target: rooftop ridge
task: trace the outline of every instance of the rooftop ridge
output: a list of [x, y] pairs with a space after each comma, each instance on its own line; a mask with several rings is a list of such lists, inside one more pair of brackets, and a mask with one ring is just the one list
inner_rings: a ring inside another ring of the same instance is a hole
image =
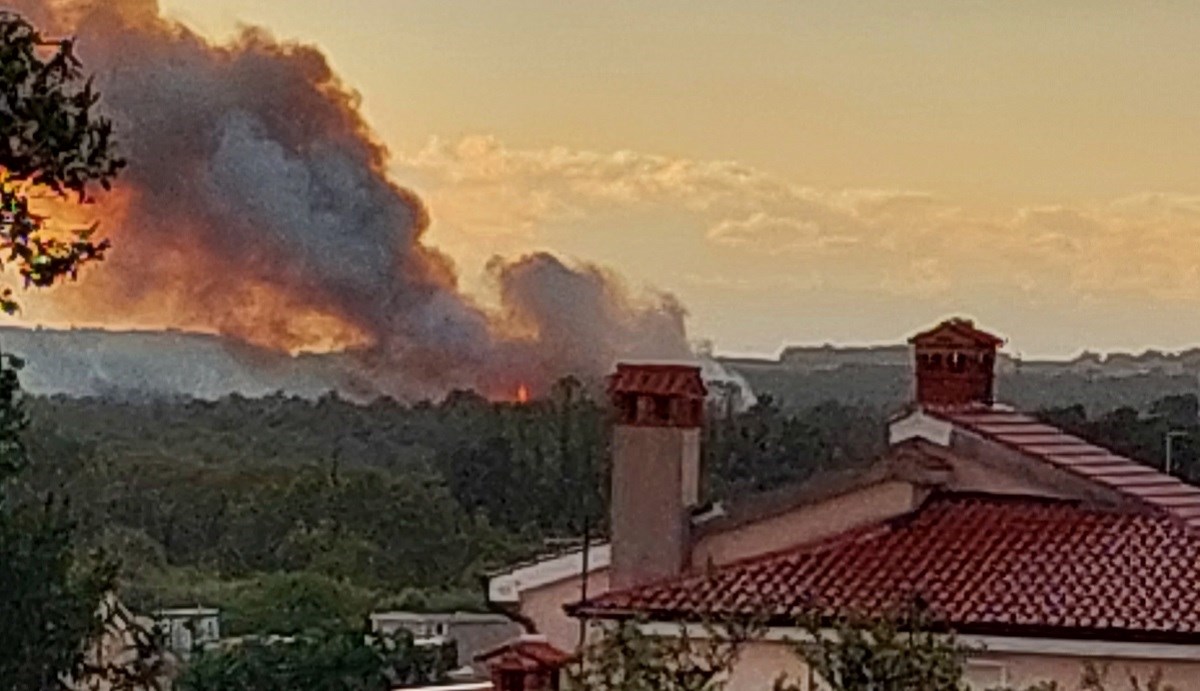
[[949, 409], [939, 407], [921, 406], [921, 411], [942, 419], [973, 434], [1016, 451], [1023, 455], [1049, 464], [1075, 476], [1113, 490], [1150, 509], [1168, 515], [1193, 530], [1200, 530], [1200, 488], [1186, 483], [1151, 466], [1132, 459], [1109, 448], [1089, 441], [1031, 415], [1003, 406], [977, 406]]

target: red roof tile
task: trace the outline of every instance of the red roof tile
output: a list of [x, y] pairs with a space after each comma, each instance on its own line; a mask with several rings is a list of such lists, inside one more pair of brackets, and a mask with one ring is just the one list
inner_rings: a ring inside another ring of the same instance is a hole
[[[1012, 448], [1025, 455], [1037, 458], [1075, 474], [1141, 500], [1151, 506], [1164, 508], [1191, 527], [1200, 528], [1200, 516], [1189, 509], [1200, 508], [1200, 488], [1185, 484], [1157, 470], [1060, 431], [1025, 414], [996, 408], [974, 408], [970, 409], [926, 409], [928, 413], [943, 418], [962, 429]], [[1028, 433], [1035, 426], [1039, 428], [1038, 433]], [[1044, 431], [1053, 430], [1053, 435]]]
[[934, 496], [916, 513], [824, 542], [723, 567], [710, 573], [608, 594], [573, 609], [594, 616], [625, 616], [638, 613], [674, 620], [707, 613], [771, 614], [782, 621], [809, 611], [810, 604], [826, 612], [881, 616], [917, 596], [930, 606], [933, 614], [961, 632], [1067, 636], [1084, 634], [1114, 639], [1200, 640], [1200, 536], [1169, 516], [1149, 512], [1101, 510], [1049, 499], [948, 494]]
[[708, 394], [702, 378], [700, 368], [695, 366], [663, 364], [632, 364], [622, 363], [617, 366], [617, 372], [609, 377], [608, 388], [610, 394], [619, 393], [628, 393], [703, 398]]
[[544, 640], [520, 637], [477, 655], [475, 660], [479, 662], [486, 662], [495, 660], [503, 656], [515, 657], [533, 664], [530, 666], [549, 668], [560, 667], [570, 660], [570, 655]]
[[909, 344], [918, 344], [950, 338], [956, 338], [965, 339], [981, 346], [994, 348], [1003, 345], [1004, 341], [1000, 338], [977, 328], [971, 320], [959, 318], [953, 318], [944, 321], [932, 328], [912, 336], [909, 340]]

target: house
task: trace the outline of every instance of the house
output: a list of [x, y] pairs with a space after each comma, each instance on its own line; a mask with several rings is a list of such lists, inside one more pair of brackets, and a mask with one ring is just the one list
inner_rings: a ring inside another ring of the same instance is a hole
[[464, 612], [442, 613], [421, 613], [397, 611], [371, 613], [370, 618], [372, 631], [385, 634], [394, 634], [402, 629], [413, 636], [415, 644], [440, 646], [451, 642], [455, 645], [458, 668], [463, 668], [464, 674], [455, 676], [468, 676], [483, 679], [488, 676], [486, 665], [476, 660], [477, 656], [517, 637], [522, 632], [521, 627], [508, 617], [500, 614], [487, 614]]
[[220, 624], [220, 613], [218, 609], [203, 607], [193, 608], [175, 608], [159, 610], [156, 614], [158, 632], [163, 636], [166, 648], [185, 660], [195, 652], [221, 641]]
[[496, 691], [559, 691], [564, 667], [570, 659], [568, 654], [552, 645], [543, 636], [526, 634], [519, 636], [480, 654], [475, 661], [487, 666], [492, 686]]
[[968, 680], [977, 688], [1051, 680], [1074, 688], [1084, 661], [1112, 662], [1115, 673], [1162, 671], [1178, 689], [1200, 688], [1200, 489], [1064, 432], [995, 401], [995, 366], [1002, 341], [962, 319], [952, 319], [910, 340], [915, 377], [912, 404], [888, 424], [889, 451], [867, 468], [825, 476], [803, 486], [705, 508], [698, 493], [703, 386], [694, 368], [619, 366], [609, 385], [615, 412], [610, 543], [520, 566], [492, 577], [488, 596], [559, 646], [570, 650], [579, 640], [579, 621], [640, 617], [665, 636], [709, 613], [771, 613], [768, 632], [745, 649], [729, 683], [732, 690], [767, 688], [782, 671], [804, 680], [808, 673], [785, 644], [796, 616], [818, 606], [822, 612], [882, 615], [917, 597], [967, 641], [985, 648], [969, 663]]
[[542, 635], [521, 634], [478, 654], [474, 659], [475, 663], [486, 671], [486, 680], [443, 685], [420, 687], [408, 687], [409, 691], [557, 691], [561, 688], [566, 665], [573, 659], [569, 654], [549, 644]]

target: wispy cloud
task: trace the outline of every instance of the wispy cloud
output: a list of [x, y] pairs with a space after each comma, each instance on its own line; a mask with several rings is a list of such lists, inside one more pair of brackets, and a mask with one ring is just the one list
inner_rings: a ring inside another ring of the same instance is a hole
[[[511, 149], [493, 137], [477, 136], [450, 142], [434, 139], [420, 151], [399, 157], [397, 173], [407, 180], [417, 178], [432, 207], [440, 241], [498, 248], [544, 241], [543, 231], [553, 225], [561, 236], [577, 222], [600, 214], [620, 214], [636, 226], [612, 232], [652, 233], [657, 219], [672, 218], [682, 227], [694, 229], [695, 258], [685, 272], [740, 282], [759, 280], [768, 291], [772, 275], [804, 275], [812, 289], [837, 287], [888, 295], [934, 296], [954, 291], [967, 295], [981, 286], [1007, 288], [1020, 295], [1070, 295], [1200, 303], [1200, 195], [1145, 194], [1085, 205], [1046, 205], [985, 214], [923, 191], [830, 189], [801, 185], [735, 162], [691, 160], [630, 151], [600, 152], [563, 148]], [[717, 252], [723, 261], [702, 260], [706, 247]], [[742, 267], [752, 260], [760, 270], [748, 277]]]

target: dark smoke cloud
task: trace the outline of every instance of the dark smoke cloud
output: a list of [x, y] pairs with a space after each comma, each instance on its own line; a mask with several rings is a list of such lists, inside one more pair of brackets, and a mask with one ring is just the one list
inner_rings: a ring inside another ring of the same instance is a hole
[[421, 240], [430, 220], [418, 197], [386, 177], [387, 153], [358, 113], [356, 96], [341, 83], [317, 48], [276, 41], [259, 29], [246, 30], [232, 45], [213, 46], [186, 28], [162, 19], [153, 0], [23, 1], [7, 3], [53, 31], [78, 35], [80, 56], [97, 76], [105, 110], [113, 117], [130, 166], [104, 210], [117, 220], [104, 227], [117, 244], [109, 263], [84, 278], [90, 290], [75, 311], [119, 323], [208, 329], [257, 344], [296, 349], [325, 334], [356, 341], [357, 379], [395, 396], [424, 395], [456, 386], [473, 386], [496, 394], [510, 390], [518, 377], [538, 387], [563, 374], [597, 375], [624, 355], [679, 357], [686, 353], [682, 308], [668, 296], [637, 303], [613, 276], [591, 266], [572, 267], [545, 253], [491, 264], [502, 302], [499, 315], [484, 310], [459, 291], [451, 261]]

